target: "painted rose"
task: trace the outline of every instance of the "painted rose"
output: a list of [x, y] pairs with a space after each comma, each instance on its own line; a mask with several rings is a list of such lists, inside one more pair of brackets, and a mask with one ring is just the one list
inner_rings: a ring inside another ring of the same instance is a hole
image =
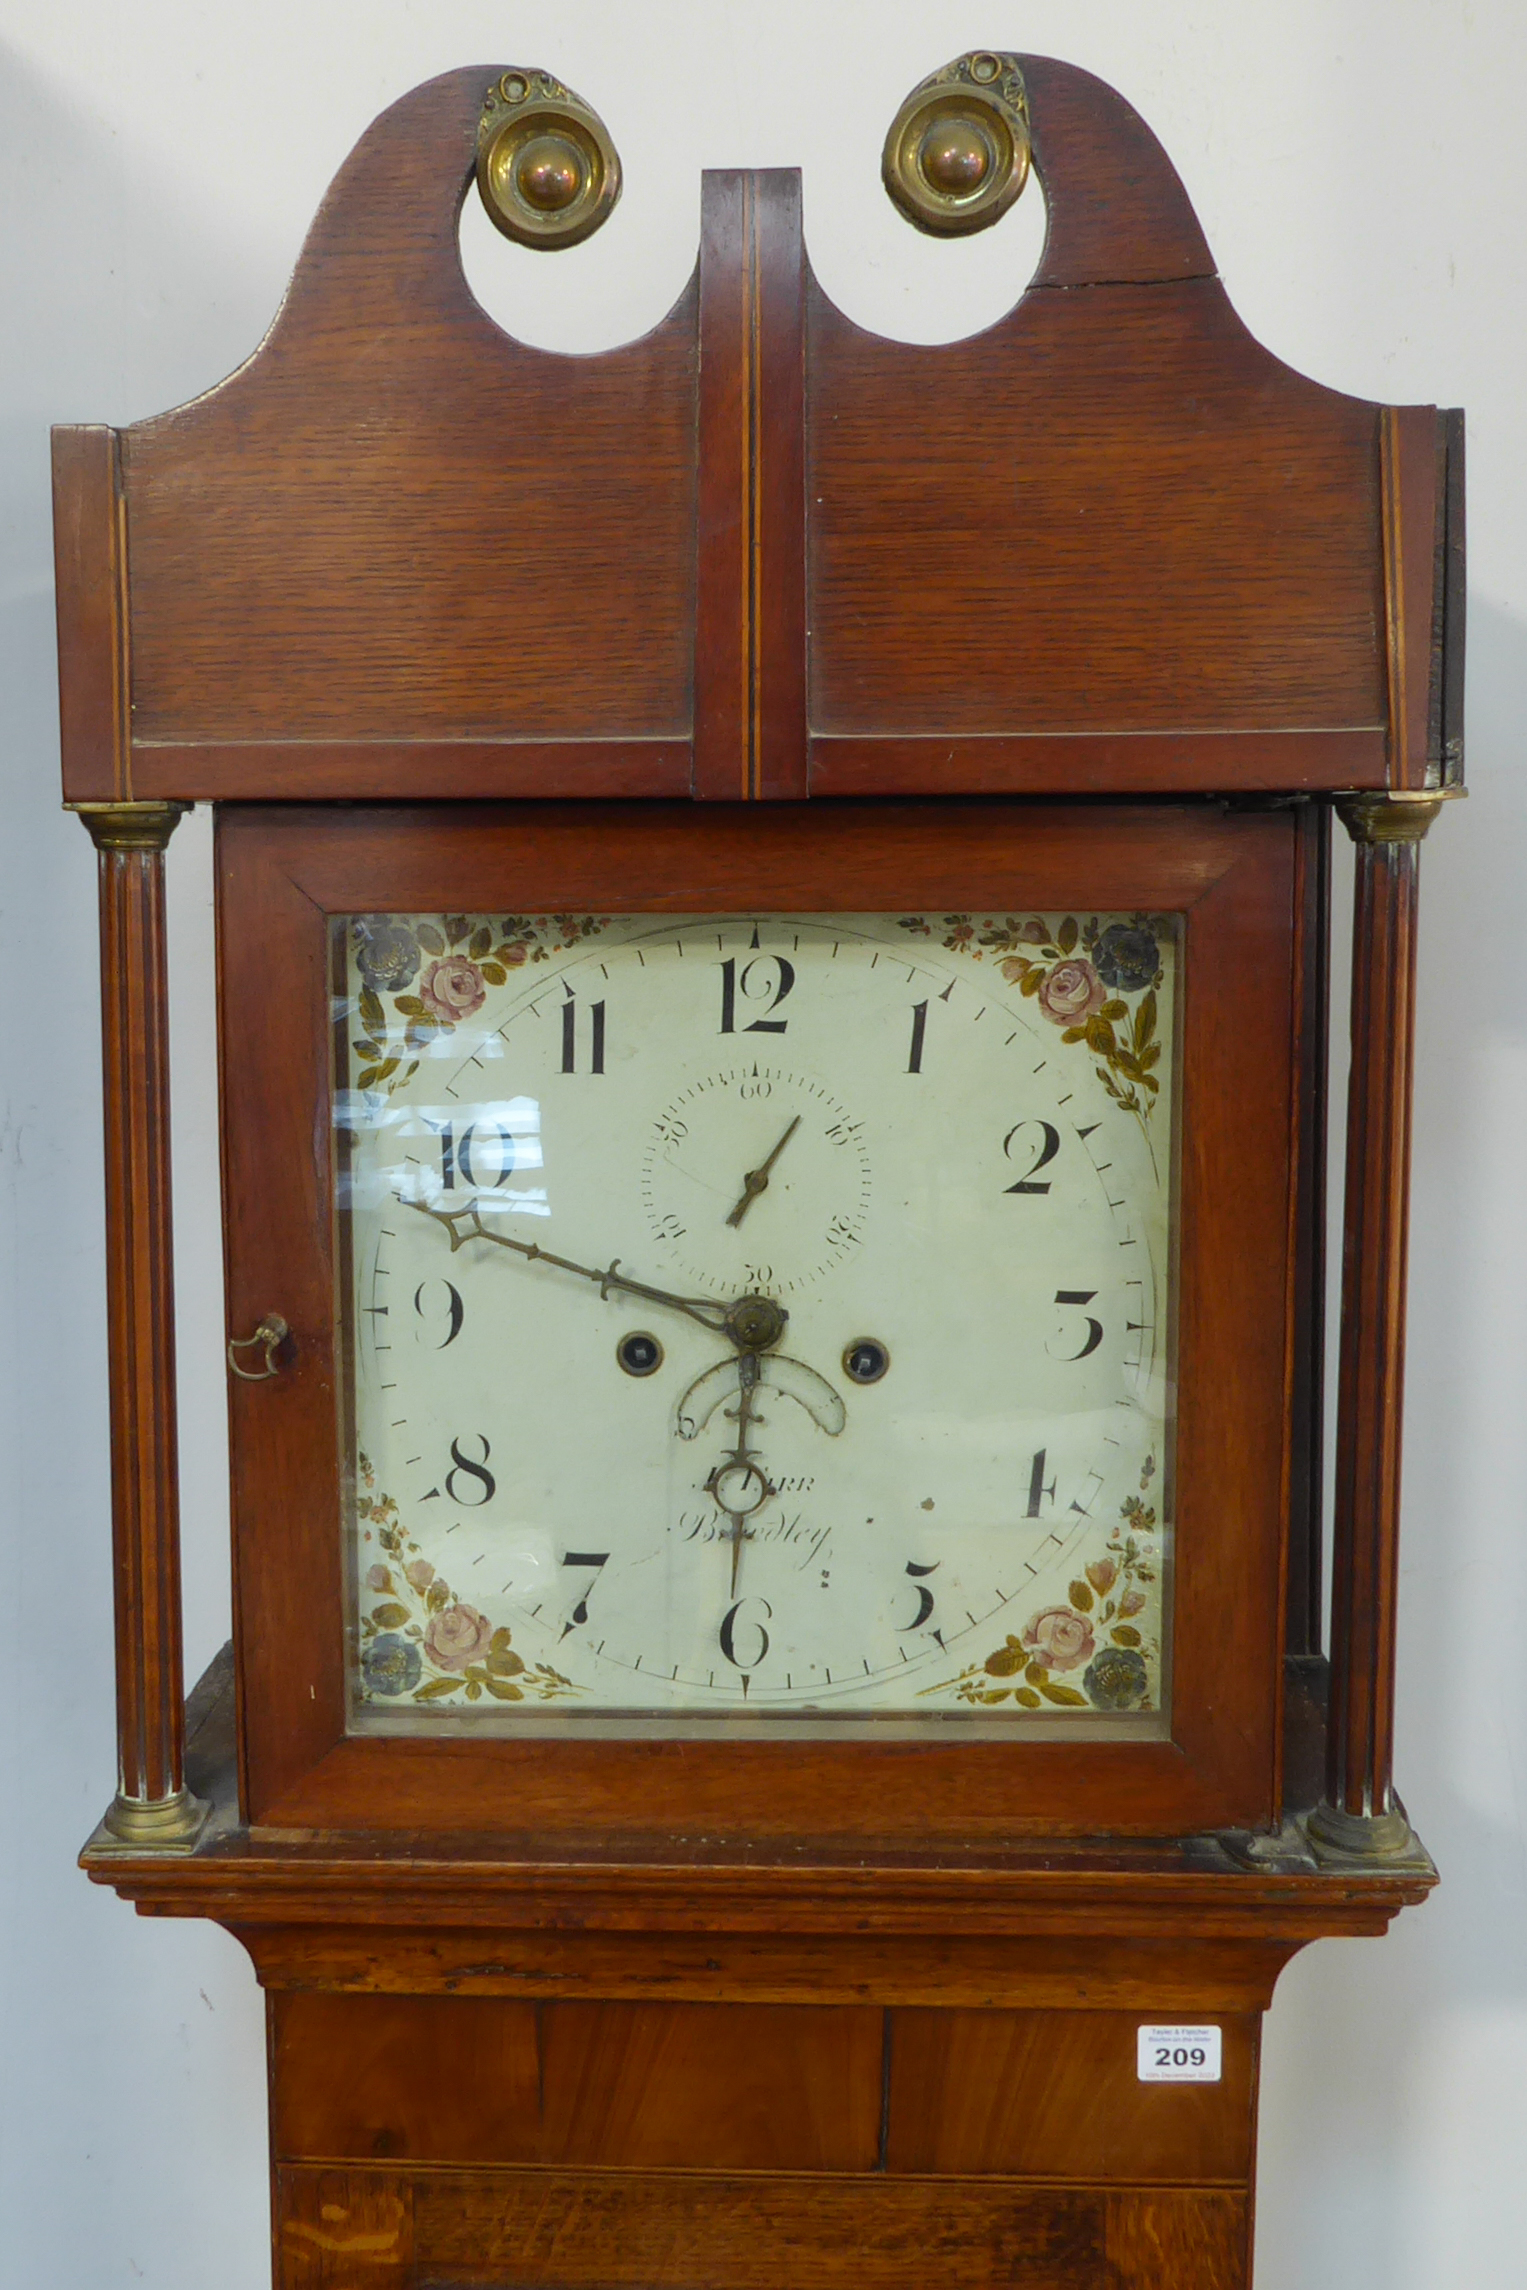
[[504, 946], [500, 951], [498, 958], [506, 967], [520, 967], [527, 961], [530, 949], [526, 943], [520, 942]]
[[1036, 998], [1045, 1015], [1055, 1024], [1066, 1027], [1081, 1025], [1100, 1008], [1106, 997], [1104, 986], [1092, 964], [1081, 956], [1057, 962], [1042, 978]]
[[1095, 1592], [1103, 1596], [1112, 1587], [1118, 1572], [1116, 1563], [1112, 1559], [1104, 1558], [1087, 1563], [1084, 1570], [1088, 1581]]
[[435, 1576], [435, 1570], [429, 1562], [419, 1559], [410, 1563], [404, 1570], [407, 1580], [415, 1590], [422, 1593], [427, 1590]]
[[1161, 962], [1155, 936], [1143, 926], [1117, 923], [1108, 926], [1101, 932], [1094, 953], [1097, 972], [1106, 985], [1120, 991], [1138, 991], [1152, 984]]
[[412, 932], [403, 925], [381, 917], [359, 919], [354, 932], [358, 967], [365, 985], [377, 992], [396, 992], [406, 988], [416, 975], [420, 960], [420, 949]]
[[1070, 1671], [1087, 1661], [1096, 1648], [1091, 1624], [1069, 1608], [1056, 1607], [1041, 1611], [1031, 1618], [1022, 1633], [1022, 1644], [1032, 1659], [1053, 1670]]
[[374, 1592], [383, 1593], [390, 1591], [392, 1587], [391, 1577], [387, 1568], [379, 1564], [374, 1564], [367, 1570], [366, 1581], [368, 1588]]
[[1137, 1588], [1132, 1587], [1124, 1591], [1119, 1601], [1118, 1611], [1121, 1618], [1127, 1618], [1143, 1612], [1147, 1602], [1145, 1594]]
[[433, 1664], [442, 1671], [461, 1673], [485, 1654], [492, 1639], [492, 1626], [481, 1613], [467, 1604], [459, 1602], [443, 1608], [431, 1617], [424, 1638], [424, 1650]]
[[393, 1634], [384, 1634], [374, 1639], [362, 1654], [362, 1670], [366, 1685], [372, 1692], [387, 1696], [396, 1696], [412, 1689], [420, 1680], [422, 1665], [419, 1648], [414, 1644]]
[[461, 956], [448, 956], [431, 962], [420, 982], [420, 995], [427, 1009], [437, 1018], [450, 1023], [471, 1015], [482, 1005], [486, 996], [486, 987], [477, 964]]
[[1146, 1665], [1141, 1655], [1130, 1649], [1106, 1647], [1099, 1651], [1085, 1673], [1082, 1682], [1085, 1691], [1095, 1707], [1109, 1711], [1124, 1711], [1137, 1707], [1145, 1698], [1148, 1682]]

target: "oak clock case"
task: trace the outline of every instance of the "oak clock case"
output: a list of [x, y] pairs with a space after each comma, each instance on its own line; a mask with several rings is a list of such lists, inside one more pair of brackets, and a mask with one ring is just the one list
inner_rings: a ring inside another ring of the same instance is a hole
[[[1068, 64], [977, 49], [912, 89], [887, 129], [883, 181], [909, 224], [942, 237], [992, 225], [1039, 175], [1050, 229], [1032, 285], [1006, 319], [962, 344], [885, 343], [850, 325], [810, 276], [793, 173], [707, 174], [695, 281], [649, 336], [594, 358], [531, 351], [488, 321], [461, 277], [456, 217], [473, 180], [499, 230], [548, 259], [609, 223], [622, 165], [599, 113], [544, 69], [459, 70], [411, 92], [371, 127], [333, 184], [268, 341], [224, 386], [153, 422], [54, 435], [64, 786], [100, 848], [119, 1785], [83, 1865], [148, 1913], [213, 1916], [241, 1938], [266, 1989], [278, 2290], [698, 2290], [753, 2282], [774, 2247], [804, 2290], [922, 2283], [934, 2248], [967, 2279], [1080, 2290], [1245, 2290], [1259, 2030], [1279, 1969], [1310, 1938], [1378, 1931], [1436, 1880], [1393, 1787], [1394, 1620], [1419, 843], [1461, 784], [1462, 417], [1345, 398], [1285, 369], [1240, 327], [1171, 163], [1122, 97]], [[162, 855], [185, 807], [214, 802], [235, 1597], [231, 1646], [182, 1700]], [[1320, 1563], [1330, 873], [1334, 823], [1357, 847], [1330, 1583]]]

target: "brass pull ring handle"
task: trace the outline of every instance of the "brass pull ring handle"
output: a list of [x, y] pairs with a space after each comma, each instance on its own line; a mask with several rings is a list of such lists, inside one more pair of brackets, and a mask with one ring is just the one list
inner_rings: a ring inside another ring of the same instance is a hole
[[[228, 1364], [233, 1373], [243, 1380], [258, 1381], [274, 1378], [280, 1371], [275, 1354], [290, 1333], [289, 1325], [280, 1314], [272, 1312], [264, 1316], [250, 1338], [230, 1340], [227, 1347]], [[252, 1369], [242, 1366], [235, 1355], [240, 1351], [263, 1345], [265, 1362], [262, 1368]]]

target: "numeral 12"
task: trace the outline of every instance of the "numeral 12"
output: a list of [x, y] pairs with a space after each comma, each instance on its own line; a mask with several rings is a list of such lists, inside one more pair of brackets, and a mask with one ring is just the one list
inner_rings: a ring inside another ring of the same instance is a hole
[[[722, 1005], [720, 1033], [730, 1034], [738, 1030], [736, 1022], [738, 999], [756, 1001], [767, 995], [766, 1010], [777, 1010], [792, 991], [795, 980], [794, 966], [783, 956], [767, 956], [745, 964], [739, 976], [735, 959], [730, 957], [720, 964], [722, 976]], [[747, 1022], [739, 1030], [784, 1033], [788, 1023], [786, 1019], [765, 1015]], [[771, 969], [777, 974], [772, 984], [768, 982], [767, 974]], [[756, 972], [761, 974], [756, 985], [748, 984]]]

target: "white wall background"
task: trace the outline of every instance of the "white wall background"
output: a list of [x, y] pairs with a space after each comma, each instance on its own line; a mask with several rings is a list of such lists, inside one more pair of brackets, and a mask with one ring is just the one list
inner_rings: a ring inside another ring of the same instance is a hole
[[[957, 336], [1006, 308], [1036, 253], [1036, 200], [983, 240], [940, 248], [897, 223], [877, 185], [879, 136], [907, 87], [964, 47], [992, 44], [1063, 55], [1111, 79], [1143, 110], [1177, 160], [1239, 310], [1264, 343], [1320, 380], [1377, 399], [1463, 403], [1470, 413], [1470, 805], [1444, 818], [1425, 853], [1399, 1773], [1412, 1813], [1444, 1869], [1444, 1890], [1382, 1942], [1322, 1942], [1286, 1973], [1268, 2026], [1261, 2140], [1258, 2290], [1468, 2290], [1520, 2282], [1527, 2239], [1527, 1896], [1521, 1768], [1527, 1756], [1523, 1522], [1527, 1466], [1527, 936], [1519, 920], [1527, 849], [1527, 460], [1520, 413], [1527, 334], [1526, 11], [1509, 0], [805, 0], [566, 0], [558, 12], [472, 0], [252, 0], [221, 10], [197, 0], [0, 0], [0, 977], [0, 1454], [9, 1645], [0, 1673], [0, 2282], [44, 2290], [258, 2290], [268, 2281], [261, 2005], [243, 1953], [214, 1927], [142, 1921], [72, 1869], [113, 1782], [93, 858], [84, 832], [58, 812], [47, 430], [50, 420], [131, 422], [200, 392], [247, 354], [269, 320], [324, 184], [371, 116], [411, 84], [457, 63], [546, 62], [602, 110], [627, 164], [627, 196], [605, 233], [551, 262], [477, 233], [468, 254], [482, 293], [533, 340], [593, 348], [642, 330], [669, 306], [694, 258], [701, 165], [801, 163], [814, 264], [852, 316], [894, 334]], [[193, 1677], [228, 1633], [208, 825], [198, 813], [170, 851], [188, 1663]]]

